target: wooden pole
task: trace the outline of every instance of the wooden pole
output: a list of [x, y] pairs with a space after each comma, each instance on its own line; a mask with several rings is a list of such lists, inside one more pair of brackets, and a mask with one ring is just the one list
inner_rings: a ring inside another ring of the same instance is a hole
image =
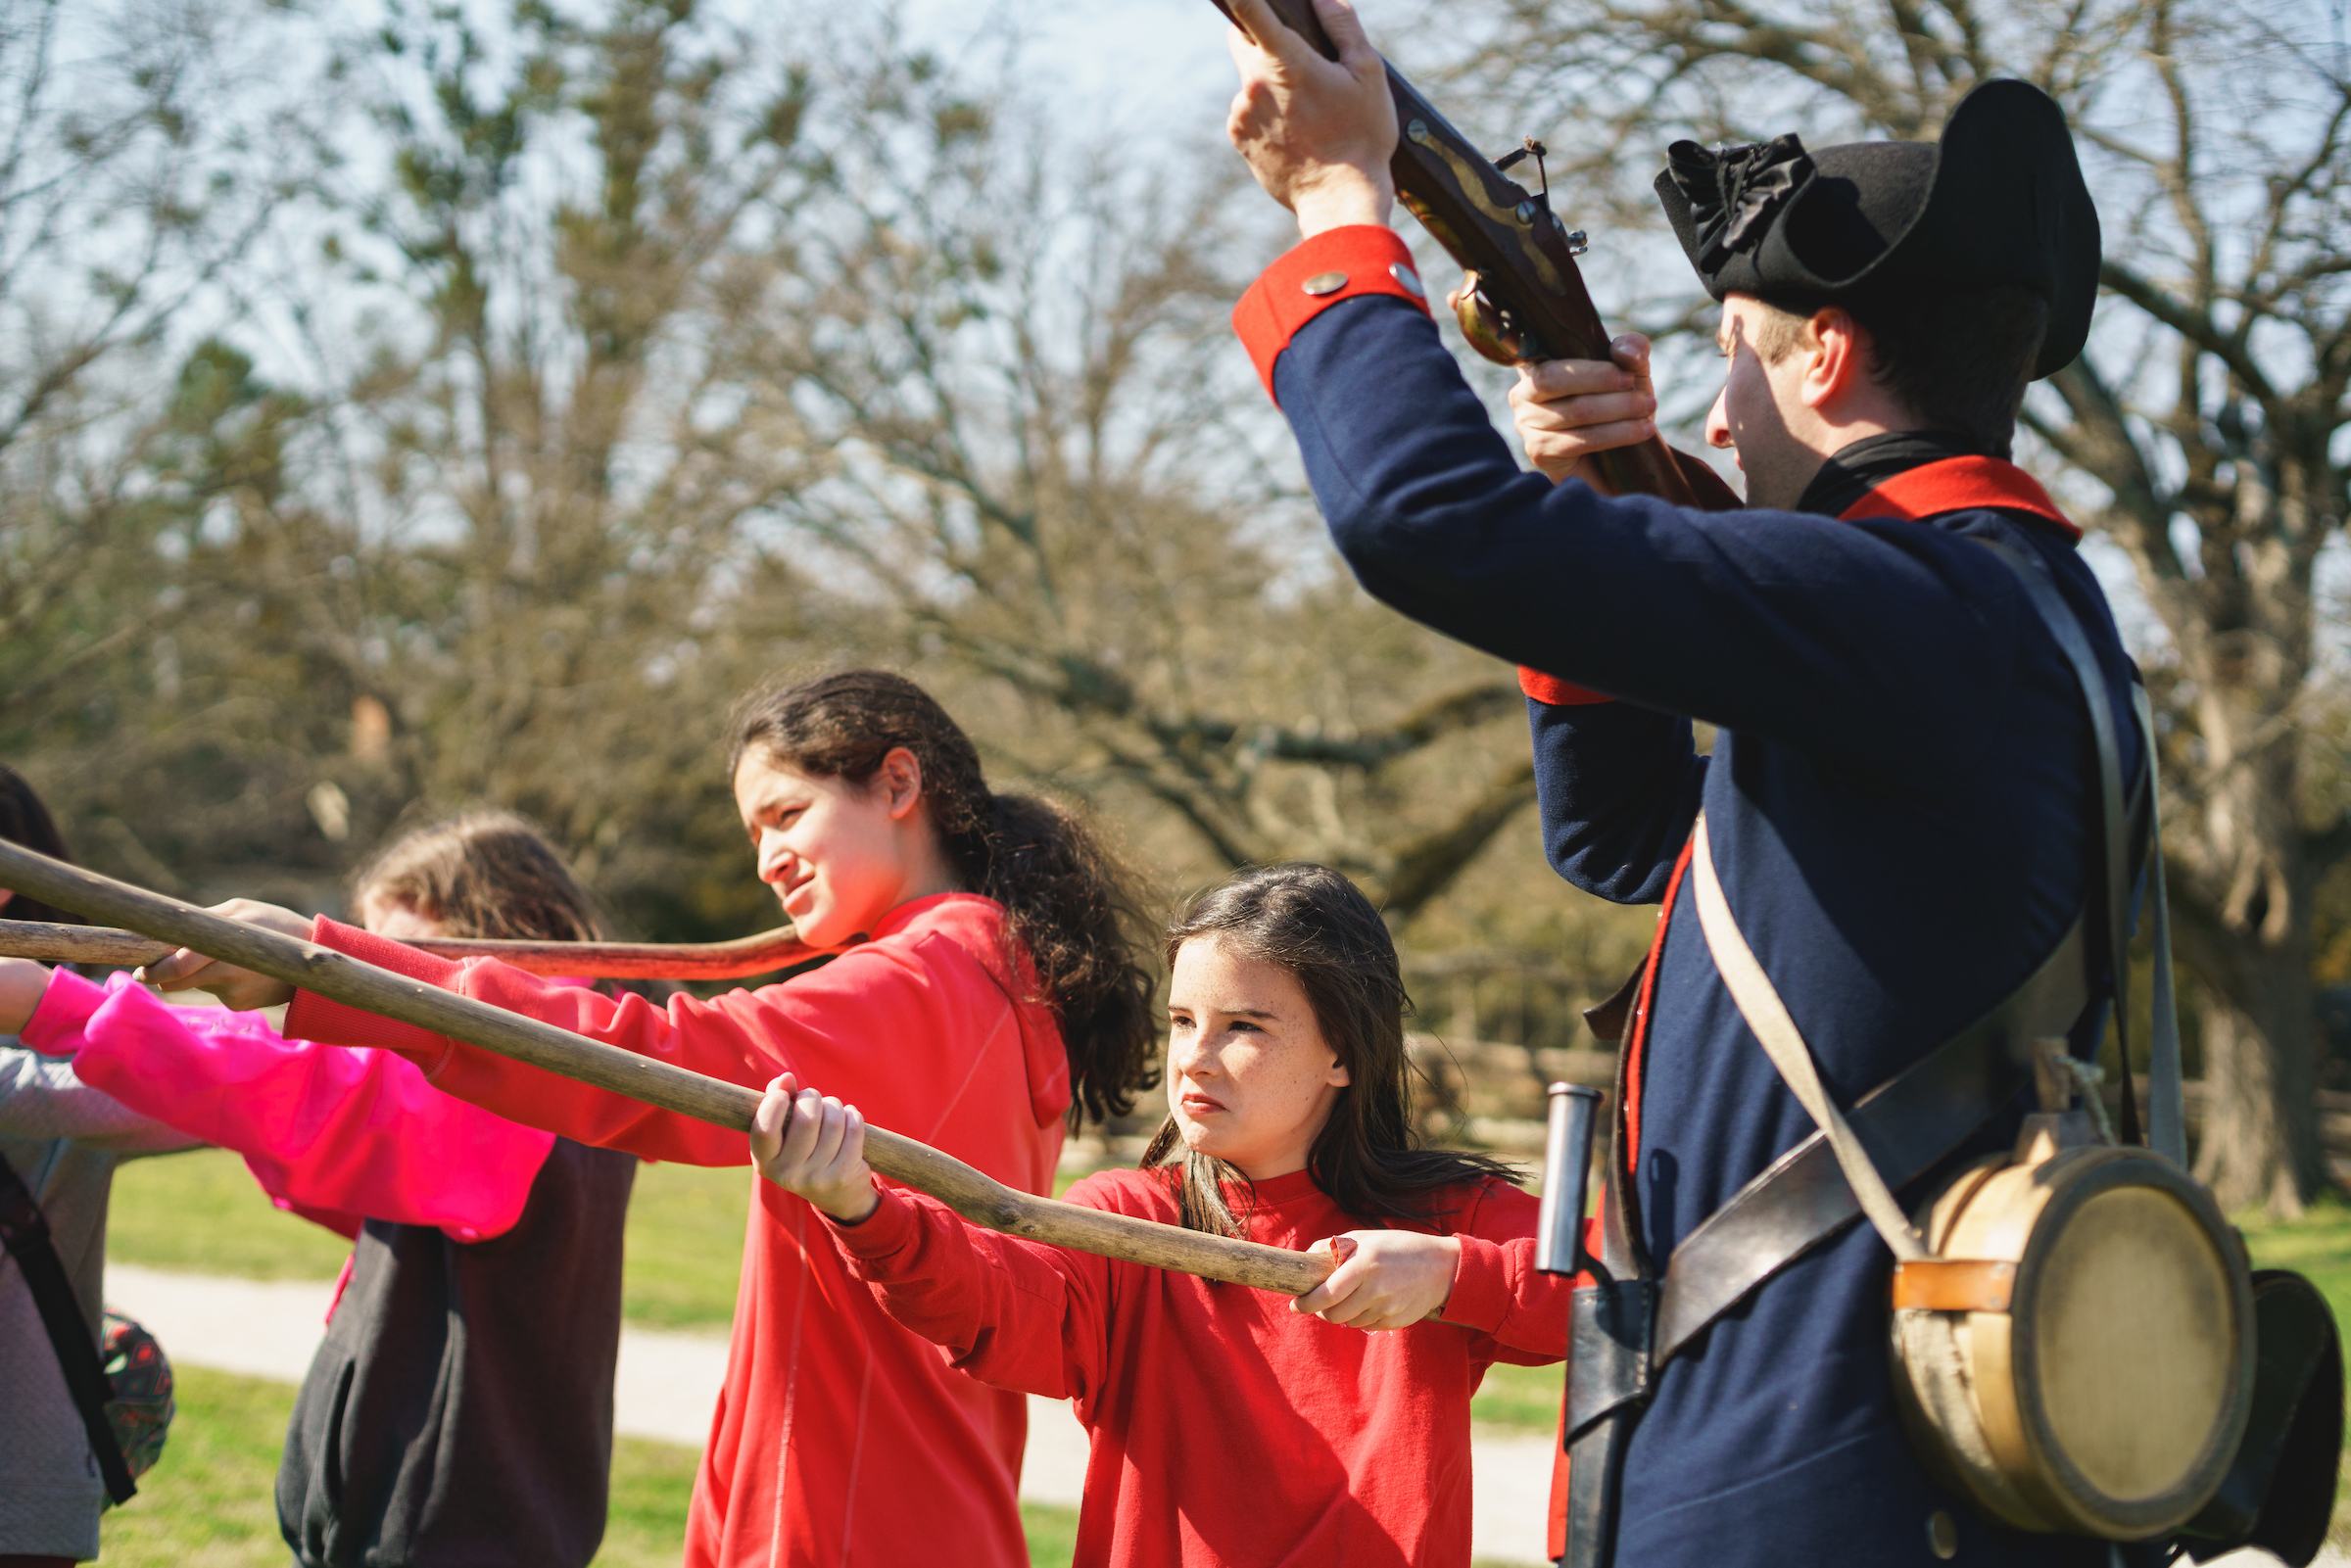
[[[491, 957], [539, 975], [633, 979], [721, 980], [773, 973], [821, 957], [825, 951], [800, 942], [790, 927], [728, 941], [687, 944], [444, 938], [413, 938], [407, 944], [446, 958]], [[0, 920], [0, 956], [25, 957], [52, 963], [83, 963], [134, 967], [163, 959], [176, 948], [122, 928]]]
[[[472, 1044], [536, 1068], [746, 1134], [760, 1096], [753, 1088], [702, 1075], [400, 975], [318, 945], [218, 916], [0, 840], [0, 886], [262, 974], [333, 1000]], [[868, 1127], [865, 1158], [883, 1175], [939, 1199], [974, 1223], [1002, 1232], [1115, 1259], [1294, 1296], [1313, 1290], [1336, 1264], [1336, 1259], [1225, 1238], [1075, 1206], [1017, 1191], [933, 1148], [877, 1127]]]

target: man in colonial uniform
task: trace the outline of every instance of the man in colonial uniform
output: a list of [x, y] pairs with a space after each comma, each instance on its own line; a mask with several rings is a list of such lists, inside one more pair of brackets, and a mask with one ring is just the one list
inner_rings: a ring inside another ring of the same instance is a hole
[[[1388, 226], [1396, 124], [1380, 63], [1343, 0], [1317, 3], [1341, 58], [1325, 62], [1255, 0], [1233, 0], [1242, 86], [1229, 128], [1263, 186], [1297, 214], [1305, 239], [1253, 285], [1234, 318], [1298, 445], [1334, 541], [1367, 590], [1406, 614], [1523, 668], [1549, 859], [1577, 887], [1664, 909], [1628, 1035], [1612, 1179], [1618, 1266], [1670, 1277], [1695, 1232], [1816, 1129], [1733, 1004], [1700, 928], [1689, 846], [1702, 809], [1727, 906], [1807, 1040], [1831, 1099], [1844, 1108], [1923, 1062], [2016, 991], [2103, 898], [2100, 765], [2086, 686], [2108, 703], [2124, 781], [2141, 768], [2128, 662], [2072, 523], [2008, 456], [2023, 390], [2082, 352], [2097, 281], [2098, 226], [2060, 110], [2027, 83], [1989, 82], [1953, 110], [1941, 141], [1804, 148], [1796, 137], [1717, 153], [1679, 143], [1657, 189], [1681, 243], [1721, 310], [1726, 384], [1706, 430], [1746, 470], [1748, 510], [1704, 512], [1521, 471], [1437, 335], [1408, 251]], [[1774, 1261], [1757, 1281], [1658, 1332], [1681, 1338], [1611, 1410], [1569, 1412], [1607, 1440], [1575, 1449], [1567, 1492], [1573, 1561], [1642, 1568], [1780, 1568], [1832, 1563], [2106, 1564], [2105, 1542], [2002, 1531], [1930, 1477], [1901, 1426], [1887, 1354], [1888, 1246], [1847, 1217]], [[1590, 365], [1538, 367], [1516, 402], [1537, 456], [1565, 471], [1583, 451], [1647, 433], [1648, 399], [1631, 374]], [[1872, 1149], [1911, 1203], [1941, 1170], [2012, 1141], [2027, 1100], [2022, 1079], [1996, 1076], [1925, 1149]], [[2053, 590], [2087, 653], [2078, 670], [2035, 597]], [[2070, 1031], [2076, 1056], [2093, 1054], [2106, 1005], [2095, 993]], [[1719, 727], [1710, 757], [1693, 749], [1693, 719]], [[1594, 1372], [1579, 1337], [1570, 1381]]]

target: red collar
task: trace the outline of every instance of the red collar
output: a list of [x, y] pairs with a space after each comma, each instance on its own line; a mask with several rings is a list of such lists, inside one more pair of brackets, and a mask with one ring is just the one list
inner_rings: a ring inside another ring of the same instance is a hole
[[2082, 538], [2082, 530], [2063, 515], [2037, 482], [2011, 462], [1980, 455], [1965, 455], [1930, 462], [1885, 481], [1841, 515], [1843, 521], [1886, 517], [1914, 520], [1961, 510], [1994, 508], [2027, 512], [2054, 523], [2076, 542]]

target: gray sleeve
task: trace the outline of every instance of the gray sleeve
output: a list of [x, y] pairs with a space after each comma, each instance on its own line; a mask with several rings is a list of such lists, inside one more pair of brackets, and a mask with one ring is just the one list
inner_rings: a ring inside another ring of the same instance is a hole
[[122, 1156], [163, 1153], [201, 1146], [202, 1141], [132, 1111], [77, 1078], [70, 1058], [44, 1056], [14, 1044], [14, 1036], [0, 1036], [0, 1136], [32, 1140], [63, 1139]]

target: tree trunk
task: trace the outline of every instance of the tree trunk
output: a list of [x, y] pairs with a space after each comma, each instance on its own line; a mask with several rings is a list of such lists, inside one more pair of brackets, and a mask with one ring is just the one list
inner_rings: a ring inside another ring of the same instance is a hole
[[2253, 988], [2251, 1007], [2207, 990], [2203, 1012], [2202, 1041], [2207, 1101], [2195, 1169], [2228, 1212], [2258, 1208], [2288, 1218], [2302, 1213], [2310, 1198], [2330, 1181], [2316, 1126], [2313, 994], [2306, 962], [2297, 942], [2285, 953], [2264, 948], [2244, 954], [2240, 962]]
[[[2299, 682], [2277, 677], [2274, 641], [2241, 632], [2231, 641], [2256, 655], [2243, 661], [2190, 659], [2211, 671], [2195, 704], [2211, 775], [2196, 808], [2178, 825], [2191, 835], [2173, 880], [2182, 958], [2202, 984], [2204, 1071], [2209, 1097], [2195, 1170], [2229, 1212], [2257, 1208], [2290, 1218], [2332, 1180], [2322, 1150], [2317, 1106], [2317, 1019], [2308, 931], [2319, 872], [2295, 805], [2301, 792], [2300, 748], [2290, 729], [2258, 721], [2260, 712], [2278, 712]], [[2220, 686], [2231, 674], [2244, 683], [2232, 691]]]

